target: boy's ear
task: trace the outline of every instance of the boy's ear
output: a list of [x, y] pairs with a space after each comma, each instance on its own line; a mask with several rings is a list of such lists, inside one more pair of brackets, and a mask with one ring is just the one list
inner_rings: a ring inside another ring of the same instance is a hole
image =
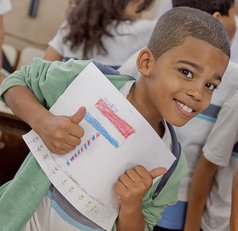
[[142, 75], [145, 76], [150, 76], [151, 71], [155, 61], [154, 55], [152, 53], [148, 48], [143, 48], [139, 53], [137, 59], [137, 68]]
[[213, 13], [212, 16], [218, 20], [218, 22], [221, 16], [222, 16], [220, 12], [217, 11]]

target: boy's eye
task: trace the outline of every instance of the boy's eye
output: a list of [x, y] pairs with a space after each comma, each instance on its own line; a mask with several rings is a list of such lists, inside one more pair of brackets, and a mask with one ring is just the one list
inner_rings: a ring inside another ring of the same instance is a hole
[[183, 68], [183, 69], [178, 70], [184, 75], [184, 76], [188, 78], [192, 78], [193, 77], [193, 73], [192, 72], [188, 70]]
[[207, 83], [206, 86], [209, 90], [214, 91], [218, 86], [215, 84], [211, 83]]

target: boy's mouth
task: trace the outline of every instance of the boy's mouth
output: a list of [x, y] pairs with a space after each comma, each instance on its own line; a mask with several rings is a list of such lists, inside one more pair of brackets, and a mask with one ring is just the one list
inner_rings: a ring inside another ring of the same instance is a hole
[[178, 107], [181, 111], [187, 115], [192, 115], [190, 114], [196, 111], [192, 109], [192, 108], [185, 104], [175, 99], [176, 103], [177, 103]]

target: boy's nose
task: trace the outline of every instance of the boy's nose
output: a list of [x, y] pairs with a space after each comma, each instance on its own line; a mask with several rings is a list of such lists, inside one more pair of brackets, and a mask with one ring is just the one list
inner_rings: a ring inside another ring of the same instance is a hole
[[196, 87], [187, 89], [186, 94], [193, 98], [195, 101], [200, 102], [202, 100], [203, 92], [201, 87], [197, 86]]

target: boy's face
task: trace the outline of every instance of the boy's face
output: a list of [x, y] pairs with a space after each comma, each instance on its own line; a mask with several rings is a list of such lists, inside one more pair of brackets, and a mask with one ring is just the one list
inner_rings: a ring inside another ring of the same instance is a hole
[[142, 102], [146, 102], [147, 111], [150, 111], [151, 115], [147, 115], [147, 118], [152, 118], [157, 116], [157, 118], [164, 119], [168, 122], [176, 126], [182, 126], [192, 118], [203, 111], [209, 105], [213, 91], [221, 82], [221, 78], [227, 66], [229, 59], [230, 58], [219, 49], [202, 40], [191, 37], [187, 37], [182, 45], [173, 48], [163, 54], [156, 60], [152, 54], [148, 49], [144, 49], [139, 55], [137, 62], [139, 70], [141, 71], [142, 77], [141, 81], [145, 87], [145, 93], [141, 100]]

